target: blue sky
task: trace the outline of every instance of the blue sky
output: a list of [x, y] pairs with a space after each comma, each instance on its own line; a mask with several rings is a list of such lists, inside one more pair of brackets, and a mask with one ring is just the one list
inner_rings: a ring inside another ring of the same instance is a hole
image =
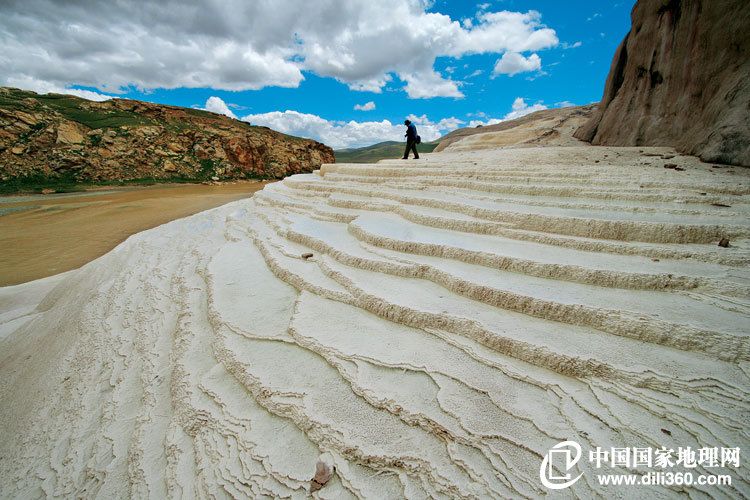
[[548, 107], [599, 101], [614, 51], [631, 25], [629, 15], [634, 2], [546, 1], [498, 0], [484, 2], [399, 0], [376, 2], [327, 0], [286, 6], [304, 11], [291, 18], [284, 11], [284, 2], [258, 2], [252, 7], [229, 1], [216, 11], [216, 3], [186, 2], [123, 5], [98, 11], [73, 2], [29, 0], [11, 3], [4, 21], [0, 21], [0, 46], [7, 56], [0, 58], [4, 84], [44, 91], [71, 90], [98, 99], [115, 96], [181, 106], [206, 108], [297, 135], [310, 136], [340, 149], [400, 138], [403, 119], [409, 115], [419, 125], [423, 137], [430, 140], [458, 126], [490, 123]]

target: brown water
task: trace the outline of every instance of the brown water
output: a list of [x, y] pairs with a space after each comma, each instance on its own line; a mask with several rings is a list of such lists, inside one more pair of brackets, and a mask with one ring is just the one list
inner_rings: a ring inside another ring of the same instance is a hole
[[131, 235], [176, 219], [247, 197], [264, 186], [262, 182], [254, 181], [220, 185], [166, 185], [120, 188], [64, 194], [0, 197], [0, 286], [17, 284], [53, 275], [77, 268], [106, 253]]

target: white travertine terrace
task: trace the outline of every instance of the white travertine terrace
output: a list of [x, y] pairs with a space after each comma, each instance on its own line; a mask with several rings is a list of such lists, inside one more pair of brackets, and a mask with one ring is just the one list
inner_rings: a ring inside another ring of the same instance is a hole
[[[540, 460], [555, 443], [572, 439], [584, 447], [740, 447], [748, 451], [750, 340], [750, 174], [741, 168], [716, 168], [685, 156], [664, 161], [657, 149], [579, 147], [440, 153], [419, 161], [324, 165], [318, 173], [292, 176], [240, 201], [135, 235], [108, 254], [75, 271], [30, 284], [0, 289], [0, 497], [305, 497], [322, 454], [336, 466], [334, 475], [315, 495], [322, 498], [537, 497], [548, 493], [539, 481]], [[587, 459], [577, 464], [582, 479], [562, 494], [569, 497], [708, 496], [748, 497], [750, 482], [745, 455], [731, 486], [619, 489], [600, 487]], [[664, 162], [677, 162], [687, 170], [663, 169]], [[728, 249], [716, 245], [722, 236], [731, 240]]]

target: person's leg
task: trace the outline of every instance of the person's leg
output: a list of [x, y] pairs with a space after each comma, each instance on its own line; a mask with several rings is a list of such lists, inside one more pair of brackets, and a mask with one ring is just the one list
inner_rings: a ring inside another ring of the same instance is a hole
[[419, 159], [419, 155], [417, 151], [416, 145], [416, 141], [412, 144], [412, 148], [414, 155], [414, 159]]
[[402, 160], [403, 159], [408, 159], [409, 152], [411, 148], [411, 142], [407, 140], [406, 146]]

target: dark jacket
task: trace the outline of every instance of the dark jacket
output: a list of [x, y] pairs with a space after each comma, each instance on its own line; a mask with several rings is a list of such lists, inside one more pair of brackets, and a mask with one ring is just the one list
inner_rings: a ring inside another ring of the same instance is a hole
[[412, 123], [408, 125], [407, 130], [405, 135], [407, 139], [407, 141], [416, 141], [417, 137], [417, 131], [416, 126]]

